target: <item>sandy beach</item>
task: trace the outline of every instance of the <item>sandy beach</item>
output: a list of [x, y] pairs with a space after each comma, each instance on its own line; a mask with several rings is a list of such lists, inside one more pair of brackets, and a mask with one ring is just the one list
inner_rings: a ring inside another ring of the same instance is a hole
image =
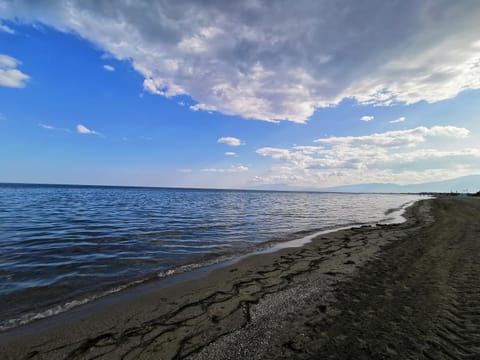
[[474, 359], [480, 357], [480, 284], [478, 278], [480, 271], [480, 198], [456, 197], [443, 197], [419, 202], [407, 210], [405, 223], [395, 225], [367, 226], [322, 235], [302, 247], [284, 249], [274, 253], [255, 255], [213, 271], [202, 277], [158, 288], [152, 285], [137, 292], [131, 291], [44, 321], [40, 321], [0, 334], [0, 358], [5, 359], [307, 359], [313, 358], [330, 359]]

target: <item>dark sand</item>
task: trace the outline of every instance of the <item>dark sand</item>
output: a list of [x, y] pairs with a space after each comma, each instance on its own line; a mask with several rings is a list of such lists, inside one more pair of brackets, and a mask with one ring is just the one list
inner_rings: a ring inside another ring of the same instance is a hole
[[421, 201], [409, 210], [405, 224], [353, 229], [322, 235], [308, 245], [250, 257], [236, 264], [216, 270], [204, 277], [160, 289], [147, 291], [90, 311], [73, 311], [69, 315], [45, 322], [41, 321], [0, 335], [0, 359], [175, 359], [179, 358], [204, 359], [480, 359], [480, 198], [455, 197]]

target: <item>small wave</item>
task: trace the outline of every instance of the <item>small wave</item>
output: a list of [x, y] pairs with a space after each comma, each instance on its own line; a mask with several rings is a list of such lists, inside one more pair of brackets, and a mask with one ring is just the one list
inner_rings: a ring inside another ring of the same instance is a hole
[[386, 217], [386, 218], [379, 222], [381, 224], [396, 224], [404, 222], [406, 220], [403, 216], [406, 210], [415, 203], [420, 200], [418, 199], [410, 201], [409, 201], [403, 204], [398, 207], [388, 209], [384, 213]]
[[74, 308], [88, 303], [95, 300], [121, 291], [127, 288], [144, 282], [144, 280], [137, 280], [124, 285], [113, 288], [98, 294], [93, 295], [79, 299], [69, 301], [63, 304], [57, 305], [39, 312], [28, 312], [16, 318], [6, 320], [0, 323], [0, 332], [2, 332], [34, 321], [43, 319], [60, 314]]
[[[156, 277], [160, 279], [194, 271], [198, 269], [216, 265], [221, 263], [225, 263], [235, 259], [239, 259], [254, 253], [261, 252], [269, 248], [274, 249], [276, 243], [264, 244], [264, 247], [259, 247], [253, 253], [251, 248], [249, 252], [241, 253], [234, 253], [227, 255], [222, 255], [196, 263], [190, 263], [173, 268], [160, 271], [154, 276], [148, 276], [142, 279], [136, 280], [120, 286], [115, 287], [106, 291], [79, 299], [72, 300], [59, 305], [56, 305], [40, 312], [28, 312], [16, 318], [5, 320], [0, 323], [0, 332], [12, 329], [35, 321], [40, 320], [63, 313], [77, 307], [116, 293], [152, 280]], [[308, 238], [313, 237], [310, 234]], [[296, 240], [302, 240], [304, 238]]]
[[[149, 281], [153, 279], [152, 275], [142, 279], [136, 280], [123, 285], [117, 286], [108, 290], [79, 299], [72, 300], [49, 308], [38, 312], [28, 312], [16, 318], [10, 319], [0, 322], [0, 332], [4, 331], [39, 320], [43, 319], [63, 313], [77, 307], [107, 296], [114, 294], [132, 287]], [[193, 271], [197, 269], [209, 266], [232, 259], [235, 255], [229, 256], [221, 256], [204, 262], [187, 264], [174, 268], [161, 271], [156, 274], [156, 278], [165, 278], [174, 275]]]

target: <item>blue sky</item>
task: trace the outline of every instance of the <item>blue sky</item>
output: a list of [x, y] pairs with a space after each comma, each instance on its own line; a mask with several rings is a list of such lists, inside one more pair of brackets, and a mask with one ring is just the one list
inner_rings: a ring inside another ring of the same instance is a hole
[[478, 120], [480, 97], [480, 43], [479, 28], [480, 4], [466, 1], [458, 5], [440, 1], [408, 2], [386, 5], [382, 1], [360, 2], [301, 1], [295, 5], [251, 1], [233, 5], [220, 2], [144, 3], [137, 5], [119, 0], [113, 9], [109, 2], [0, 1], [0, 182], [16, 182], [244, 188], [277, 184], [305, 187], [323, 187], [370, 182], [421, 183], [480, 173], [480, 124]]

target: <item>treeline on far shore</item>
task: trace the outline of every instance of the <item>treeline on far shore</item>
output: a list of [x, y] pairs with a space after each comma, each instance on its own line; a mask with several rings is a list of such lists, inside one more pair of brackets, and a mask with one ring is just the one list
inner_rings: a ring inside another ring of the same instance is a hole
[[418, 194], [423, 195], [443, 196], [471, 196], [480, 197], [480, 191], [479, 191], [475, 193], [471, 193], [467, 191], [463, 192], [421, 192]]

